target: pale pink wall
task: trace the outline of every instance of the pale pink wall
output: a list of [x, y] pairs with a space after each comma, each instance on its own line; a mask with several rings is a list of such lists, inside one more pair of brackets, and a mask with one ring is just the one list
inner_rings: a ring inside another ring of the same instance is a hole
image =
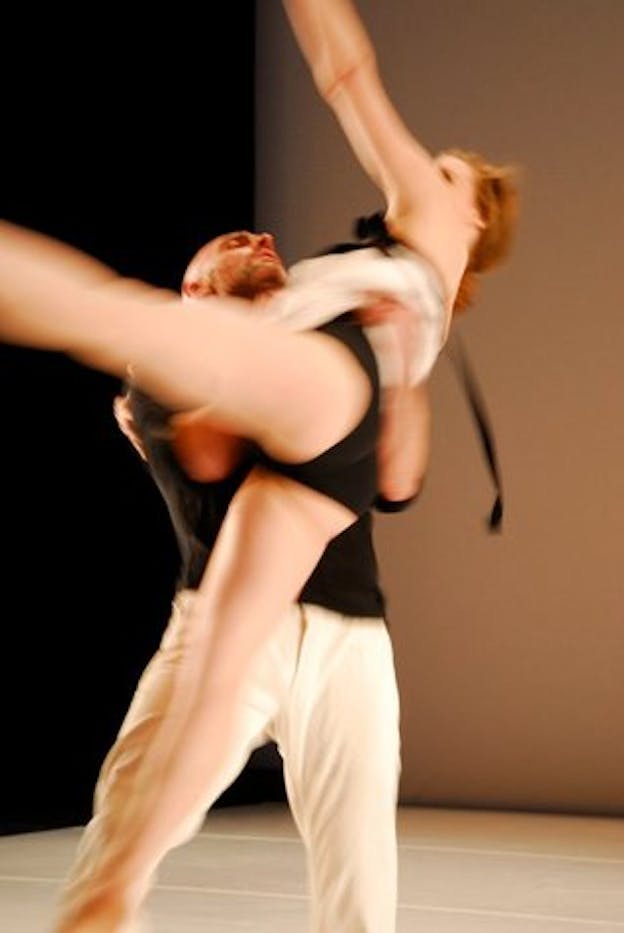
[[[459, 324], [485, 391], [496, 432], [506, 491], [507, 513], [503, 537], [485, 535], [482, 521], [491, 502], [490, 487], [466, 405], [447, 358], [440, 359], [433, 381], [435, 427], [432, 466], [420, 504], [404, 516], [378, 519], [377, 536], [396, 649], [403, 706], [403, 798], [422, 802], [614, 812], [624, 812], [624, 307], [624, 3], [620, 0], [444, 0], [361, 0], [360, 7], [375, 39], [386, 84], [407, 122], [431, 150], [450, 145], [480, 148], [494, 158], [515, 160], [524, 167], [522, 223], [512, 263], [485, 281], [478, 308]], [[259, 2], [257, 226], [275, 231], [288, 261], [348, 235], [352, 217], [381, 205], [376, 192], [356, 165], [331, 116], [317, 98], [278, 3]]]

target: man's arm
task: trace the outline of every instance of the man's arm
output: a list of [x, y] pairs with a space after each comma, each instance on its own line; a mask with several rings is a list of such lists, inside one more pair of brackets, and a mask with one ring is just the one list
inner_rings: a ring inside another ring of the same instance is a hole
[[427, 383], [422, 383], [415, 387], [403, 386], [384, 390], [382, 413], [382, 428], [378, 445], [378, 493], [389, 503], [406, 501], [417, 495], [423, 483], [430, 456], [431, 417]]
[[[191, 479], [200, 482], [218, 482], [226, 478], [241, 462], [248, 446], [243, 440], [219, 430], [213, 426], [202, 409], [191, 412], [172, 414], [167, 427], [158, 430], [159, 439], [169, 440], [180, 464]], [[115, 397], [113, 405], [114, 414], [119, 428], [143, 460], [147, 461], [145, 446], [132, 412], [129, 389], [123, 394]]]

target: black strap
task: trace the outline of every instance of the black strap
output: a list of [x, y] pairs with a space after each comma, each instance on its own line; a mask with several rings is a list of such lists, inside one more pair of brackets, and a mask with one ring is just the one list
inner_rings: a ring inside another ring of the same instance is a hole
[[373, 507], [378, 511], [382, 513], [394, 513], [403, 511], [409, 507], [416, 500], [418, 493], [412, 496], [402, 500], [387, 500], [382, 494], [378, 493], [373, 503]]
[[358, 217], [353, 226], [353, 232], [357, 239], [372, 245], [376, 245], [382, 248], [394, 245], [398, 242], [395, 238], [390, 235], [386, 227], [384, 215], [380, 210], [370, 215], [362, 216]]
[[343, 253], [366, 248], [373, 246], [385, 252], [398, 241], [389, 234], [385, 225], [383, 212], [377, 212], [370, 215], [358, 217], [354, 223], [352, 231], [357, 241], [341, 242], [333, 244], [314, 254], [316, 256], [320, 256]]
[[469, 363], [465, 349], [457, 333], [455, 331], [449, 343], [449, 351], [459, 379], [464, 389], [479, 432], [484, 454], [487, 461], [496, 493], [496, 498], [487, 522], [490, 532], [500, 532], [502, 528], [503, 506], [501, 477], [493, 438], [493, 434], [482, 395], [475, 376]]

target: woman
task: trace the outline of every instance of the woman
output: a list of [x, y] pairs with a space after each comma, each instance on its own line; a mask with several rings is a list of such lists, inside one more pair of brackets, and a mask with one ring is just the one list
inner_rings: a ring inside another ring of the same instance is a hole
[[433, 158], [407, 129], [387, 96], [379, 77], [374, 50], [351, 0], [283, 0], [302, 51], [310, 67], [318, 91], [332, 109], [364, 170], [381, 190], [386, 202], [384, 225], [389, 236], [433, 267], [443, 289], [446, 334], [454, 311], [464, 308], [471, 300], [475, 274], [490, 268], [507, 255], [516, 216], [516, 196], [511, 169], [489, 165], [480, 155], [450, 149]]
[[[9, 340], [66, 352], [87, 364], [121, 376], [130, 362], [141, 387], [173, 408], [206, 407], [214, 425], [251, 439], [262, 450], [261, 460], [234, 498], [206, 571], [194, 612], [187, 620], [184, 673], [167, 718], [151, 748], [92, 883], [92, 899], [64, 912], [57, 931], [125, 930], [134, 922], [154, 868], [178, 835], [206, 782], [206, 773], [217, 768], [227, 742], [241, 688], [254, 655], [301, 588], [328, 543], [372, 504], [377, 490], [376, 450], [379, 407], [378, 367], [361, 327], [345, 316], [308, 332], [282, 327], [301, 313], [282, 306], [273, 322], [247, 318], [235, 300], [213, 299], [211, 314], [180, 313], [172, 296], [114, 278], [108, 269], [58, 245], [5, 224], [0, 259], [3, 265], [0, 332]], [[405, 310], [395, 317], [376, 351], [382, 376], [390, 371], [381, 490], [394, 499], [409, 498], [416, 478], [398, 425], [408, 425], [411, 407], [448, 332], [454, 307], [462, 305], [470, 277], [506, 253], [514, 200], [505, 175], [475, 158], [448, 152], [434, 160], [407, 131], [384, 93], [370, 44], [351, 4], [337, 0], [292, 0], [286, 7], [319, 89], [336, 114], [355, 152], [386, 198], [384, 253], [377, 248], [321, 259], [302, 276], [300, 299], [312, 305], [310, 291], [323, 275], [342, 296], [332, 311], [335, 315], [384, 294], [402, 298]], [[406, 359], [395, 334], [418, 334], [422, 302], [426, 307], [428, 340]], [[405, 295], [393, 290], [404, 269], [412, 284]], [[365, 323], [373, 328], [389, 316], [378, 307]]]

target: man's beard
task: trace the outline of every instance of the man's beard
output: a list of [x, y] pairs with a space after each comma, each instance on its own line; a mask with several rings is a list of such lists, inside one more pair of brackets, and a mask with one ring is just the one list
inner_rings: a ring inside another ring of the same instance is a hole
[[246, 271], [233, 285], [230, 294], [236, 297], [252, 300], [265, 292], [272, 292], [282, 287], [285, 280], [282, 271], [277, 268], [262, 268], [255, 264], [250, 264]]

